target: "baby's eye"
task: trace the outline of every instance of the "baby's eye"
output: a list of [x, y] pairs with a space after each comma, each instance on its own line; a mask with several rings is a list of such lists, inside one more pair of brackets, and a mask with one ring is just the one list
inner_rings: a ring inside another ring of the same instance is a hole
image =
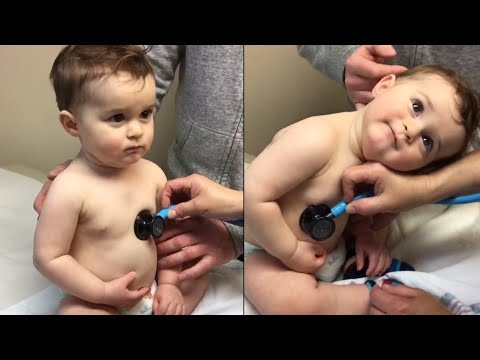
[[144, 119], [148, 119], [149, 117], [153, 112], [152, 110], [145, 110], [147, 111], [143, 111], [140, 115], [140, 118]]
[[433, 146], [433, 140], [428, 136], [422, 136], [422, 140], [423, 144], [424, 145], [427, 152], [430, 152]]
[[423, 105], [421, 101], [416, 99], [413, 99], [412, 102], [412, 107], [415, 113], [416, 114], [420, 114], [422, 113], [424, 109]]
[[124, 121], [125, 118], [123, 114], [116, 114], [111, 117], [111, 118], [112, 121], [116, 122], [120, 122]]

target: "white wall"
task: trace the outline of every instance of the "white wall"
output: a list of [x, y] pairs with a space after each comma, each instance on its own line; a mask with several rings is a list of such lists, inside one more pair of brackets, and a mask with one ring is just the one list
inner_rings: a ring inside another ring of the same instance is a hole
[[[54, 60], [62, 47], [58, 45], [9, 46], [1, 45], [0, 51], [0, 165], [22, 164], [39, 170], [46, 173], [59, 163], [76, 155], [79, 148], [78, 139], [72, 137], [65, 132], [58, 120], [58, 110], [56, 106], [54, 91], [49, 81], [49, 73]], [[173, 117], [175, 85], [164, 100], [162, 106], [155, 123], [156, 129], [154, 143], [149, 153], [146, 157], [166, 169], [167, 150], [170, 143], [174, 142], [174, 132], [175, 126]]]
[[256, 156], [269, 142], [277, 131], [299, 120], [315, 115], [344, 111], [349, 109], [345, 92], [342, 86], [331, 80], [312, 67], [310, 63], [299, 55], [295, 45], [246, 45], [245, 51], [245, 151]]

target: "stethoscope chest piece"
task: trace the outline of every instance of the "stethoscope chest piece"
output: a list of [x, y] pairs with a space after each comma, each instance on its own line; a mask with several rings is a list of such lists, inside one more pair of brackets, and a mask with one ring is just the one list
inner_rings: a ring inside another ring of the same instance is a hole
[[134, 224], [134, 231], [136, 236], [141, 240], [145, 240], [149, 239], [149, 238], [152, 233], [151, 228], [152, 230], [152, 223], [153, 217], [149, 210], [142, 210], [136, 217]]
[[335, 223], [333, 220], [333, 215], [329, 207], [325, 205], [322, 204], [318, 205], [312, 205], [307, 207], [303, 212], [300, 218], [299, 223], [301, 228], [304, 232], [308, 234], [315, 240], [320, 241], [328, 239], [335, 231]]
[[168, 212], [173, 205], [165, 209], [161, 210], [154, 218], [149, 210], [142, 210], [136, 217], [134, 224], [134, 232], [138, 239], [143, 240], [148, 240], [150, 236], [157, 238], [161, 237], [164, 231], [165, 225], [165, 219], [167, 216]]

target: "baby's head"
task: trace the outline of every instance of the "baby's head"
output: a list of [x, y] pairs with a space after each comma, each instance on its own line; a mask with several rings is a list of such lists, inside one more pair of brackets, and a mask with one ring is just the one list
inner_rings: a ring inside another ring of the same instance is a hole
[[366, 107], [363, 112], [362, 136], [361, 143], [363, 154], [367, 160], [378, 161], [391, 168], [399, 171], [426, 170], [433, 170], [459, 157], [465, 152], [479, 125], [480, 105], [477, 93], [458, 75], [454, 72], [436, 65], [422, 65], [409, 70], [397, 76], [391, 74], [379, 81], [372, 91], [374, 98]]
[[137, 161], [150, 149], [153, 139], [153, 116], [156, 97], [154, 72], [146, 57], [147, 49], [132, 45], [111, 45], [107, 46], [101, 45], [71, 45], [64, 48], [57, 57], [50, 72], [50, 79], [53, 85], [60, 114], [60, 121], [67, 132], [73, 136], [80, 138], [83, 154], [100, 165], [112, 167], [125, 167]]

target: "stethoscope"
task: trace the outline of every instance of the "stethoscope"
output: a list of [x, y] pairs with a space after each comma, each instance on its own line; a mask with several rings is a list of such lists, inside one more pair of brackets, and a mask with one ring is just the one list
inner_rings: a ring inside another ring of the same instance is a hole
[[[299, 223], [302, 230], [309, 235], [315, 240], [320, 241], [326, 240], [331, 237], [335, 230], [335, 224], [334, 219], [345, 213], [348, 204], [345, 202], [340, 202], [330, 209], [327, 205], [323, 204], [308, 206], [303, 212], [300, 217]], [[480, 201], [480, 193], [462, 196], [453, 196], [434, 203], [434, 204], [451, 205], [471, 203]], [[374, 196], [372, 190], [355, 196], [353, 200]]]
[[[134, 224], [134, 232], [138, 239], [143, 240], [148, 240], [152, 235], [154, 239], [155, 238], [160, 238], [164, 232], [165, 226], [165, 222], [168, 217], [168, 213], [175, 205], [170, 206], [161, 210], [154, 216], [152, 214], [149, 210], [142, 210], [136, 217]], [[234, 221], [225, 221], [233, 225], [243, 227], [243, 220], [238, 220]]]

